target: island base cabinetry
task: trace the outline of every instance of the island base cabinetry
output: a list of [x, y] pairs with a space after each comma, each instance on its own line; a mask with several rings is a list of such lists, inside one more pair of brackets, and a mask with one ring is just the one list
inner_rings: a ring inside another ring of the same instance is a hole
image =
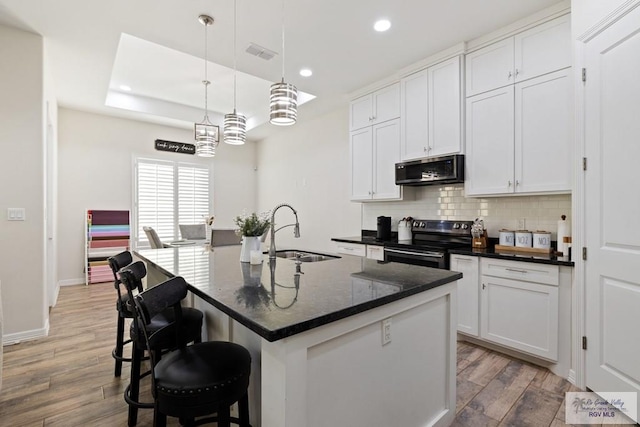
[[[425, 425], [448, 426], [454, 420], [456, 403], [455, 386], [456, 340], [455, 331], [456, 283], [454, 282], [418, 294], [300, 334], [274, 342], [263, 340], [261, 358], [261, 385], [262, 427], [374, 426], [383, 425], [421, 426]], [[392, 318], [391, 342], [382, 345], [381, 325], [383, 320]]]

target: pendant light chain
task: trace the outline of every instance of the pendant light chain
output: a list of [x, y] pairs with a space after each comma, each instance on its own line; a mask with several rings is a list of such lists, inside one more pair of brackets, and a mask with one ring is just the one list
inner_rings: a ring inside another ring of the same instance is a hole
[[208, 78], [208, 62], [207, 57], [208, 45], [207, 38], [208, 40], [207, 33], [207, 29], [208, 25], [206, 23], [204, 24], [205, 28], [204, 57], [205, 61], [204, 62], [205, 79], [203, 83], [205, 87], [205, 117], [208, 117], [208, 87], [209, 83]]
[[282, 82], [284, 82], [285, 78], [285, 0], [282, 0], [282, 14], [281, 12], [282, 18], [281, 16], [282, 22], [282, 75]]
[[233, 40], [234, 58], [234, 95], [233, 99], [234, 109], [234, 114], [236, 113], [237, 99], [237, 0], [234, 0], [234, 36]]

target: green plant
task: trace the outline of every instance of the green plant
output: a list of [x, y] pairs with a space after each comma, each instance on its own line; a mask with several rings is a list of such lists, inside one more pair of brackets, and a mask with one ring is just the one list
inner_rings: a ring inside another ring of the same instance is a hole
[[238, 226], [237, 234], [244, 236], [261, 236], [268, 230], [271, 224], [269, 218], [269, 212], [264, 212], [260, 214], [253, 213], [249, 215], [244, 214], [236, 217], [233, 222]]

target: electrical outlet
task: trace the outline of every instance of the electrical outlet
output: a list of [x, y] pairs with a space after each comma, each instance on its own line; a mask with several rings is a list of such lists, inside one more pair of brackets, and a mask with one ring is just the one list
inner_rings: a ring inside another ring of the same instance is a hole
[[387, 318], [389, 319], [384, 319], [382, 322], [382, 345], [385, 345], [391, 342], [391, 318]]
[[517, 230], [526, 230], [526, 219], [524, 218], [519, 218], [517, 222]]

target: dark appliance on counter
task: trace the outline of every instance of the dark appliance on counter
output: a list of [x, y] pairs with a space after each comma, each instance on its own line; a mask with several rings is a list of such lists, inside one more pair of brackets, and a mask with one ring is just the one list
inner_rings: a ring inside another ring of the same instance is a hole
[[381, 241], [387, 241], [391, 239], [391, 217], [383, 216], [379, 216], [377, 219], [377, 229], [376, 240]]
[[460, 183], [464, 183], [464, 155], [451, 155], [439, 157], [422, 159], [395, 164], [395, 179], [397, 185], [406, 185], [415, 186], [445, 184]]
[[449, 269], [449, 250], [462, 247], [471, 248], [472, 237], [471, 232], [472, 221], [430, 220], [420, 220], [414, 219], [412, 225], [413, 240], [409, 242], [385, 243], [384, 252], [384, 261], [418, 265], [444, 269]]

